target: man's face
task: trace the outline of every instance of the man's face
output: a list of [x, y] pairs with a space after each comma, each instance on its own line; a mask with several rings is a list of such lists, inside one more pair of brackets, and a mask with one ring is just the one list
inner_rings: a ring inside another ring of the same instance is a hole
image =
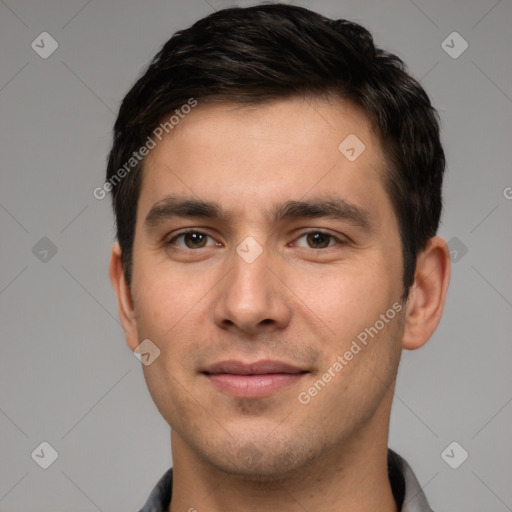
[[[363, 437], [386, 439], [390, 401], [387, 387], [393, 384], [400, 355], [403, 324], [400, 299], [402, 291], [402, 254], [397, 220], [383, 185], [384, 162], [377, 138], [363, 114], [347, 103], [290, 99], [247, 108], [230, 104], [198, 105], [150, 154], [146, 160], [135, 231], [131, 292], [138, 339], [128, 337], [131, 348], [148, 338], [161, 350], [160, 357], [143, 369], [149, 390], [160, 412], [173, 429], [173, 441], [199, 459], [228, 472], [270, 478], [290, 473]], [[214, 208], [180, 204], [186, 200], [216, 204]]]

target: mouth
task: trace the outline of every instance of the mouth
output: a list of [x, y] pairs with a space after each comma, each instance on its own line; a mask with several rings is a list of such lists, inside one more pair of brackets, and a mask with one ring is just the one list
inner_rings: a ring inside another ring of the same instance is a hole
[[223, 361], [212, 365], [202, 372], [213, 386], [222, 392], [240, 398], [260, 398], [269, 396], [284, 388], [299, 382], [310, 371], [279, 361], [265, 360], [251, 363], [245, 363], [238, 361]]

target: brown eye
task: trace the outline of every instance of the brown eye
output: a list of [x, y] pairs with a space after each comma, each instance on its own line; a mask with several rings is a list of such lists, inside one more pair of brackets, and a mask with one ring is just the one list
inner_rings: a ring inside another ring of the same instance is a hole
[[321, 232], [316, 232], [314, 233], [310, 233], [306, 235], [307, 242], [311, 248], [324, 248], [329, 247], [332, 236]]
[[192, 248], [203, 247], [206, 245], [207, 239], [207, 235], [206, 235], [199, 233], [188, 233], [184, 235], [184, 241], [188, 248]]
[[194, 231], [190, 231], [178, 235], [171, 239], [169, 243], [185, 249], [196, 249], [206, 247], [210, 245], [214, 245], [214, 243], [208, 243], [209, 235], [199, 232]]

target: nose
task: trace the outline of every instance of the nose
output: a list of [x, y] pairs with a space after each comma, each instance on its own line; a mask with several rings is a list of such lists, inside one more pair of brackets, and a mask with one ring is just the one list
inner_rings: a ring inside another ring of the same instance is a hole
[[264, 251], [255, 261], [249, 262], [238, 254], [234, 252], [229, 261], [230, 270], [216, 290], [214, 313], [214, 322], [221, 328], [236, 331], [242, 331], [247, 334], [270, 333], [277, 330], [283, 329], [289, 324], [292, 314], [290, 293], [279, 276], [279, 264], [276, 260], [272, 261], [267, 253]]

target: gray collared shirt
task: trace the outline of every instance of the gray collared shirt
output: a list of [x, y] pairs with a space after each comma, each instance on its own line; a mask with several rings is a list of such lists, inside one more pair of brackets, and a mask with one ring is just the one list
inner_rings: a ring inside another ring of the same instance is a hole
[[[388, 473], [394, 497], [398, 505], [400, 512], [433, 512], [428, 503], [425, 495], [411, 468], [406, 461], [397, 454], [391, 450], [388, 450]], [[164, 474], [151, 493], [147, 501], [140, 512], [167, 512], [171, 501], [172, 493], [172, 467]]]

